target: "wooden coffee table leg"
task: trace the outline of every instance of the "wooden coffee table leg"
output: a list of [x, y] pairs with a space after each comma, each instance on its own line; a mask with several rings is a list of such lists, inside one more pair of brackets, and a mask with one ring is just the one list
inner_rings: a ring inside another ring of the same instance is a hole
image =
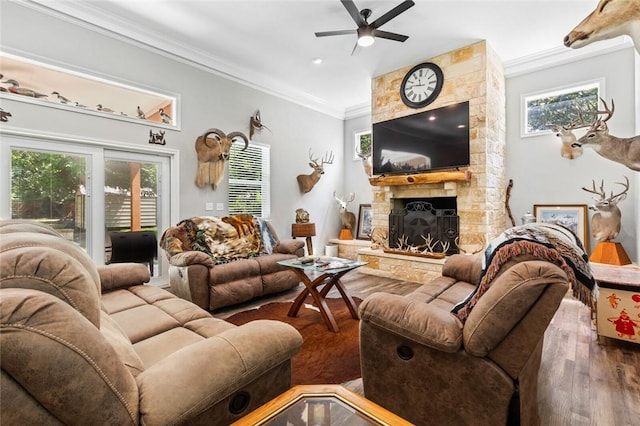
[[343, 286], [339, 278], [340, 276], [336, 275], [333, 280], [332, 279], [333, 283], [340, 293], [351, 314], [352, 318], [359, 319], [359, 317], [356, 304], [355, 303], [347, 289]]
[[296, 298], [287, 315], [294, 318], [298, 313], [307, 296], [310, 294], [319, 310], [324, 321], [330, 331], [338, 332], [339, 328], [333, 315], [327, 305], [323, 295], [316, 290], [318, 286], [330, 276], [328, 274], [324, 274], [311, 281], [307, 275], [302, 271], [297, 269], [293, 269], [306, 287]]

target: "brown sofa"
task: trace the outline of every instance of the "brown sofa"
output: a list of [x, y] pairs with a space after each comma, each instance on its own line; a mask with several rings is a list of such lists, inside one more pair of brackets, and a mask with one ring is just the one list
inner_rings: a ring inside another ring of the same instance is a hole
[[294, 272], [276, 263], [279, 261], [304, 256], [304, 241], [295, 239], [279, 240], [276, 233], [269, 223], [248, 215], [221, 217], [196, 217], [184, 220], [164, 232], [159, 244], [170, 261], [169, 272], [171, 291], [178, 296], [194, 303], [202, 308], [211, 310], [248, 301], [257, 297], [286, 290], [297, 286], [301, 283]]
[[302, 339], [298, 332], [287, 324], [274, 321], [255, 321], [240, 327], [212, 317], [208, 312], [159, 288], [143, 284], [149, 280], [149, 271], [144, 265], [123, 263], [96, 268], [85, 252], [47, 227], [31, 223], [4, 221], [0, 223], [0, 408], [2, 425], [46, 424], [113, 425], [136, 424], [159, 425], [182, 424], [228, 425], [290, 387], [290, 358], [300, 350]]
[[[514, 239], [511, 245], [502, 245], [497, 256], [484, 269], [482, 256], [453, 255], [445, 262], [441, 276], [406, 296], [377, 293], [366, 298], [360, 308], [360, 337], [361, 363], [364, 391], [366, 397], [416, 424], [470, 425], [539, 424], [537, 409], [537, 383], [545, 330], [572, 283], [576, 295], [582, 285], [575, 280], [576, 272], [552, 249], [541, 244]], [[592, 286], [584, 253], [578, 252], [582, 247], [576, 247], [573, 259], [581, 265], [586, 285]], [[540, 247], [554, 262], [540, 258], [538, 251]], [[454, 306], [466, 299], [467, 303], [455, 313]], [[481, 282], [473, 298], [468, 297]]]

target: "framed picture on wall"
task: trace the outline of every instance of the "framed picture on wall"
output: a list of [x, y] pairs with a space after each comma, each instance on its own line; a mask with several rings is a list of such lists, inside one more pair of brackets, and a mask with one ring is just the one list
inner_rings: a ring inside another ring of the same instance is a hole
[[552, 223], [564, 226], [574, 232], [581, 241], [587, 253], [589, 252], [589, 244], [587, 220], [588, 218], [588, 209], [587, 205], [561, 204], [536, 204], [534, 207], [534, 214], [538, 223]]
[[372, 230], [372, 215], [371, 204], [360, 204], [359, 207], [358, 222], [356, 238], [366, 240], [370, 239], [370, 235]]

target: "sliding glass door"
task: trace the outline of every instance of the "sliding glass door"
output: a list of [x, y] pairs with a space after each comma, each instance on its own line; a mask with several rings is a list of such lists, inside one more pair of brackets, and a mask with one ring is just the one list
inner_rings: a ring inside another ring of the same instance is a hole
[[[176, 217], [177, 203], [171, 203], [171, 168], [173, 157], [169, 154], [154, 154], [113, 149], [87, 144], [60, 143], [39, 138], [7, 137], [3, 135], [0, 153], [0, 217], [5, 218], [36, 220], [51, 225], [66, 238], [83, 247], [97, 264], [109, 263], [111, 259], [111, 232], [148, 231], [158, 240], [162, 231], [171, 225], [172, 217]], [[164, 257], [160, 254], [149, 267], [154, 271], [152, 282], [156, 284], [167, 284], [167, 267]]]

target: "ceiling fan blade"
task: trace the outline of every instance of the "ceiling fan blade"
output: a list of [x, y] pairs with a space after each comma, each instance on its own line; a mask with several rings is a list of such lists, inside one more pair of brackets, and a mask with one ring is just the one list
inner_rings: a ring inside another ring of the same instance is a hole
[[333, 31], [317, 32], [315, 33], [316, 37], [320, 37], [331, 36], [341, 35], [356, 34], [358, 30], [352, 29], [354, 30], [341, 30]]
[[405, 35], [378, 30], [374, 30], [373, 33], [374, 37], [388, 39], [396, 41], [402, 42], [406, 41], [409, 37]]
[[362, 47], [356, 42], [351, 54], [351, 56], [355, 56], [359, 54], [362, 49]]
[[388, 12], [378, 18], [373, 22], [369, 25], [374, 29], [378, 28], [405, 11], [416, 4], [411, 0], [406, 0]]
[[341, 2], [352, 18], [359, 28], [360, 27], [366, 25], [366, 23], [355, 4], [352, 0], [341, 0]]

